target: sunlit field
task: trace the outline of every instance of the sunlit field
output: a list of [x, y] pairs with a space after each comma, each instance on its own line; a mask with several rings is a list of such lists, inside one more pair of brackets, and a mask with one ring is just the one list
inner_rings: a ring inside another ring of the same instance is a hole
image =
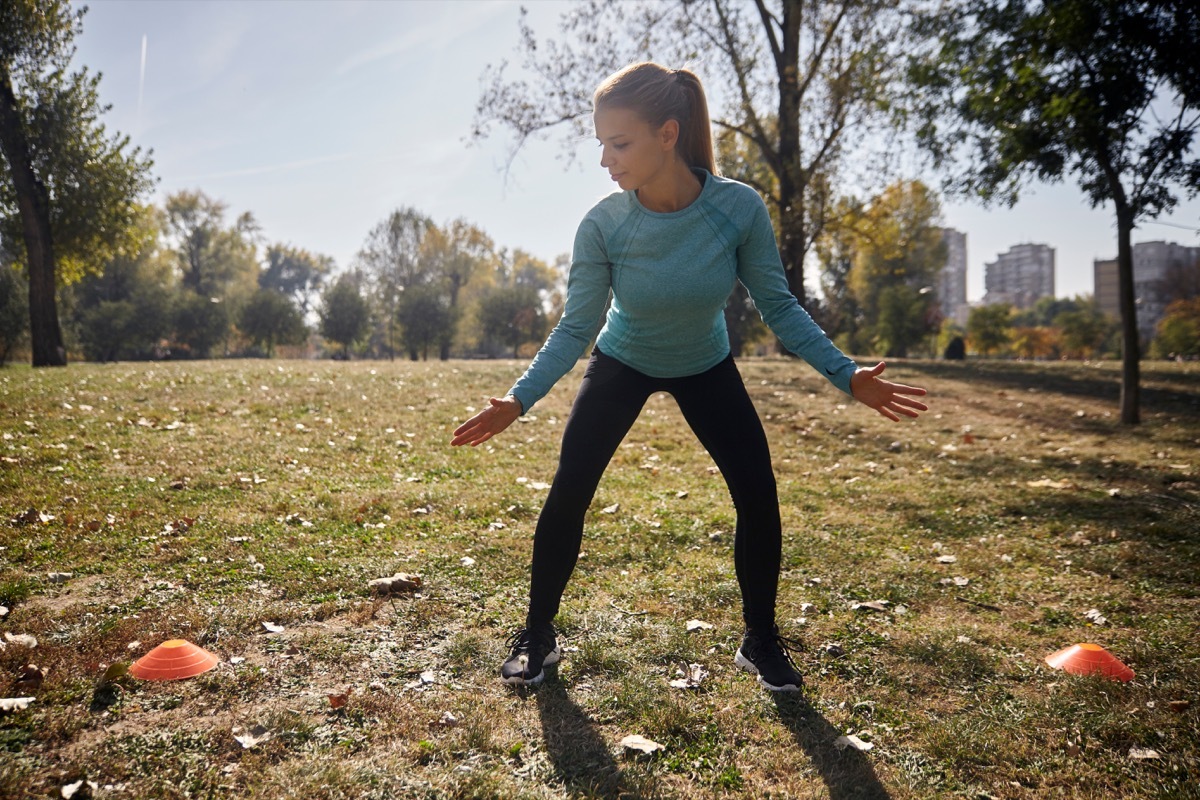
[[[375, 362], [237, 361], [0, 369], [0, 698], [33, 697], [0, 712], [0, 796], [16, 798], [74, 797], [425, 798], [1154, 798], [1200, 797], [1200, 364], [1144, 364], [1143, 424], [1124, 428], [1117, 417], [1118, 365], [913, 362], [893, 364], [887, 376], [929, 388], [929, 415], [894, 424], [851, 402], [799, 361], [745, 360], [741, 370], [768, 430], [783, 503], [785, 535], [779, 618], [784, 634], [805, 643], [796, 657], [808, 683], [801, 696], [773, 697], [732, 664], [742, 629], [732, 554], [734, 517], [723, 482], [668, 396], [655, 396], [616, 455], [588, 515], [584, 550], [558, 621], [566, 655], [542, 686], [518, 691], [497, 680], [505, 640], [523, 621], [533, 527], [552, 474], [579, 368], [507, 433], [478, 449], [450, 449], [450, 431], [520, 374], [521, 362]], [[114, 671], [170, 638], [188, 639], [219, 657], [217, 668], [189, 680], [150, 683]], [[1051, 670], [1044, 656], [1082, 641], [1101, 644], [1137, 673], [1130, 683]], [[421, 589], [379, 598], [367, 583], [399, 572], [421, 576]], [[620, 745], [634, 733], [663, 746], [648, 756]]]

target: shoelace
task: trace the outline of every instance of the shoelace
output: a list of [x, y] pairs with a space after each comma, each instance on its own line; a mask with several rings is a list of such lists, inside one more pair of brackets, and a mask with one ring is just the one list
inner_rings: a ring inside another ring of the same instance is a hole
[[525, 627], [518, 630], [507, 639], [505, 645], [511, 651], [531, 651], [535, 645], [539, 645], [545, 650], [549, 650], [549, 640], [543, 636], [539, 636], [534, 632]]
[[803, 644], [799, 641], [785, 637], [777, 632], [770, 635], [754, 637], [758, 653], [763, 655], [765, 650], [778, 651], [792, 668], [797, 669], [796, 665], [792, 657], [792, 652], [797, 652], [803, 649]]

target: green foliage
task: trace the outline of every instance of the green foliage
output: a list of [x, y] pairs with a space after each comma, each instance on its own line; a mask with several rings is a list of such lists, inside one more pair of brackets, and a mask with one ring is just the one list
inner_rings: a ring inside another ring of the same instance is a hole
[[169, 335], [174, 280], [168, 259], [160, 247], [157, 212], [144, 207], [134, 230], [138, 237], [137, 247], [110, 260], [99, 274], [87, 276], [68, 290], [70, 297], [68, 320], [87, 358], [99, 361], [148, 358], [157, 355], [160, 342]]
[[1192, 357], [1200, 356], [1200, 297], [1182, 300], [1178, 300], [1169, 305], [1163, 318], [1158, 324], [1155, 338], [1152, 347], [1152, 353], [1158, 358], [1167, 358], [1179, 356]]
[[937, 330], [936, 298], [930, 287], [945, 264], [946, 254], [940, 224], [941, 207], [937, 196], [919, 181], [896, 182], [865, 206], [847, 198], [839, 204], [840, 219], [829, 226], [817, 249], [824, 267], [823, 280], [833, 318], [841, 325], [834, 331], [851, 333], [856, 351], [867, 351], [889, 356], [905, 356]]
[[[151, 159], [138, 148], [129, 148], [129, 137], [108, 133], [100, 118], [109, 109], [99, 101], [99, 75], [90, 75], [85, 68], [73, 73], [68, 72], [75, 36], [82, 32], [83, 9], [76, 11], [60, 0], [12, 0], [4, 3], [0, 16], [0, 81], [11, 82], [34, 174], [47, 191], [49, 221], [60, 283], [69, 284], [101, 269], [105, 263], [136, 244], [131, 238], [140, 212], [137, 200], [152, 188]], [[17, 191], [7, 158], [0, 158], [0, 240], [12, 261], [25, 261], [26, 255]]]
[[276, 289], [260, 288], [241, 309], [238, 322], [239, 330], [257, 347], [264, 347], [266, 357], [272, 358], [275, 344], [299, 344], [305, 341], [309, 332], [301, 312], [289, 297]]
[[1122, 335], [1121, 418], [1128, 425], [1139, 421], [1139, 346], [1132, 272], [1131, 232], [1138, 221], [1155, 218], [1175, 207], [1180, 190], [1192, 198], [1200, 188], [1200, 157], [1193, 145], [1200, 123], [1200, 74], [1195, 53], [1200, 36], [1200, 5], [1184, 0], [1049, 0], [1033, 3], [1004, 0], [958, 0], [945, 4], [931, 4], [913, 26], [918, 38], [933, 44], [913, 48], [908, 71], [913, 88], [910, 110], [919, 142], [948, 173], [948, 187], [990, 201], [1014, 202], [1022, 186], [1031, 181], [1057, 181], [1072, 175], [1093, 207], [1112, 202], [1116, 220]]
[[974, 351], [984, 356], [993, 355], [1002, 351], [1008, 344], [1010, 340], [1012, 309], [1009, 304], [993, 304], [972, 308], [968, 317], [967, 332], [968, 342]]
[[224, 202], [211, 198], [199, 191], [181, 191], [168, 197], [165, 204], [166, 225], [175, 250], [182, 288], [203, 297], [230, 300], [249, 296], [257, 287], [258, 266], [255, 260], [255, 248], [251, 237], [258, 231], [257, 224], [249, 212], [244, 213], [231, 225], [226, 225], [225, 216], [228, 207]]
[[261, 288], [274, 290], [291, 298], [303, 315], [307, 315], [324, 282], [332, 272], [334, 264], [332, 258], [314, 254], [302, 249], [279, 244], [268, 247], [266, 264], [258, 276], [258, 283]]
[[402, 328], [402, 343], [411, 360], [427, 359], [431, 348], [437, 348], [439, 352], [452, 339], [455, 320], [455, 309], [450, 307], [448, 297], [436, 286], [428, 284], [412, 286], [402, 294], [397, 310], [397, 320]]
[[482, 331], [486, 339], [504, 346], [509, 349], [514, 357], [518, 356], [520, 347], [524, 342], [539, 341], [545, 335], [547, 322], [537, 290], [528, 284], [495, 288], [480, 300], [479, 317]]
[[343, 357], [348, 357], [350, 347], [358, 343], [367, 335], [370, 325], [369, 306], [361, 292], [362, 276], [357, 273], [347, 273], [340, 276], [323, 294], [320, 312], [320, 334], [328, 340], [343, 346]]
[[402, 208], [394, 211], [369, 232], [365, 243], [357, 258], [360, 267], [370, 283], [370, 297], [375, 308], [373, 317], [383, 327], [378, 333], [379, 343], [389, 358], [395, 357], [396, 346], [394, 329], [403, 291], [427, 281], [429, 263], [421, 258], [426, 238], [434, 226], [430, 219], [413, 208]]
[[1117, 328], [1112, 319], [1102, 312], [1094, 300], [1090, 297], [1085, 299], [1076, 298], [1074, 308], [1059, 312], [1053, 319], [1053, 323], [1061, 332], [1063, 350], [1066, 355], [1081, 358], [1091, 358], [1101, 356], [1113, 350], [1111, 343], [1117, 333]]
[[29, 319], [28, 314], [27, 287], [24, 280], [16, 268], [0, 263], [0, 367], [6, 363], [14, 348], [23, 339], [27, 332]]
[[221, 302], [219, 298], [207, 298], [188, 291], [176, 293], [172, 309], [173, 355], [196, 358], [206, 358], [210, 356], [214, 348], [228, 337], [232, 322], [228, 304]]

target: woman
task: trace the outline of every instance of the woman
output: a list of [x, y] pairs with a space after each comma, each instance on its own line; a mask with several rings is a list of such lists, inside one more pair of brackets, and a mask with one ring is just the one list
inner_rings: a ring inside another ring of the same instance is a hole
[[500, 670], [504, 682], [536, 685], [560, 655], [552, 622], [581, 547], [584, 516], [605, 468], [649, 396], [662, 390], [673, 395], [688, 423], [722, 472], [736, 508], [735, 566], [742, 597], [745, 635], [734, 661], [772, 691], [797, 691], [803, 682], [774, 623], [782, 537], [776, 486], [764, 431], [731, 356], [723, 309], [737, 279], [745, 285], [763, 318], [779, 339], [842, 390], [889, 418], [914, 417], [927, 406], [911, 398], [926, 391], [882, 380], [883, 363], [861, 370], [830, 342], [788, 290], [766, 205], [752, 188], [717, 175], [707, 105], [701, 82], [692, 72], [639, 62], [608, 77], [594, 93], [594, 123], [604, 166], [622, 191], [604, 198], [585, 216], [576, 235], [563, 316], [522, 377], [504, 398], [491, 398], [489, 406], [455, 430], [452, 445], [478, 445], [489, 440], [530, 409], [581, 358], [598, 325], [611, 289], [612, 301], [564, 430], [559, 466], [535, 531], [529, 608], [525, 625], [507, 641], [511, 652]]

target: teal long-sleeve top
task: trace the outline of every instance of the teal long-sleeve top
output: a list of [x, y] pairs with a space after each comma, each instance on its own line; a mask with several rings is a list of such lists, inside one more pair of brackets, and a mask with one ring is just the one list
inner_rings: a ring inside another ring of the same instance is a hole
[[736, 281], [742, 281], [765, 323], [789, 350], [802, 358], [844, 392], [850, 394], [850, 380], [857, 366], [832, 343], [788, 289], [767, 208], [755, 190], [739, 182], [695, 169], [703, 185], [699, 197], [684, 209], [661, 214], [644, 208], [633, 191], [618, 192], [604, 198], [585, 215], [575, 237], [563, 315], [523, 375], [510, 390], [527, 413], [582, 356], [598, 327], [611, 291], [612, 301], [596, 342], [602, 352], [651, 377], [669, 378], [694, 375], [714, 367], [728, 356], [730, 347], [723, 311]]

